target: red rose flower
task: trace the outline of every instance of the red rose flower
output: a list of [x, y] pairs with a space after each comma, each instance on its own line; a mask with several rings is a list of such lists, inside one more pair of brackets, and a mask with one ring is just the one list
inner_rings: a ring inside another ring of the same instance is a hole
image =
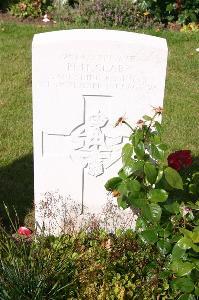
[[170, 154], [167, 159], [168, 163], [169, 166], [178, 171], [184, 167], [187, 167], [191, 165], [192, 163], [191, 151], [189, 150], [181, 150]]
[[20, 227], [17, 232], [18, 232], [19, 235], [23, 235], [30, 236], [32, 233], [33, 232], [29, 229], [25, 227]]
[[172, 168], [178, 171], [181, 169], [181, 165], [178, 159], [173, 155], [175, 153], [173, 153], [169, 155], [167, 159], [168, 161], [168, 165]]
[[187, 167], [191, 165], [192, 163], [191, 151], [189, 150], [180, 150], [182, 151], [177, 151], [178, 153], [178, 155], [183, 167]]

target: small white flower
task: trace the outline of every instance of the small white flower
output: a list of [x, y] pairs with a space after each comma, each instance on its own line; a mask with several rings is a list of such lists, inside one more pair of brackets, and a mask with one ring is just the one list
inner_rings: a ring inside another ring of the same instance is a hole
[[192, 211], [190, 208], [183, 206], [182, 205], [181, 209], [183, 217], [184, 217]]
[[196, 51], [199, 52], [199, 48], [196, 48]]
[[49, 19], [47, 14], [45, 14], [43, 20], [42, 21], [46, 23], [50, 21], [50, 19]]

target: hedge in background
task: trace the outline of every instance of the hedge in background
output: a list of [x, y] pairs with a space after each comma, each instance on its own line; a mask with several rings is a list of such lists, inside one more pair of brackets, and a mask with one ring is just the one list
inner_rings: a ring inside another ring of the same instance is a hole
[[158, 21], [166, 24], [170, 22], [176, 21], [182, 24], [187, 24], [193, 22], [198, 22], [199, 20], [199, 0], [163, 0], [165, 1], [159, 0], [135, 0], [135, 1], [138, 5], [141, 11], [145, 11], [149, 13], [154, 19]]
[[93, 25], [97, 24], [107, 26], [122, 26], [131, 28], [144, 27], [148, 27], [155, 23], [161, 23], [166, 25], [170, 22], [177, 22], [181, 24], [188, 24], [192, 22], [198, 23], [199, 19], [199, 0], [150, 0], [90, 0], [91, 1], [70, 0], [66, 1], [62, 0], [21, 0], [19, 1], [15, 0], [10, 2], [7, 2], [1, 7], [5, 9], [8, 5], [12, 14], [18, 17], [38, 17], [46, 13], [50, 12], [54, 14], [54, 18], [62, 16], [61, 17], [71, 23], [80, 23]]
[[[79, 5], [76, 9], [76, 14], [73, 14], [74, 20], [77, 23], [94, 25], [98, 24], [102, 26], [116, 26], [132, 28], [136, 29], [137, 28], [148, 27], [152, 26], [153, 22], [152, 18], [146, 14], [139, 10], [138, 6], [129, 0], [118, 1], [118, 0], [96, 0], [92, 1], [88, 1], [83, 4]], [[75, 11], [75, 9], [72, 10]]]
[[43, 15], [47, 12], [51, 11], [53, 8], [53, 1], [51, 0], [19, 0], [21, 1], [17, 1], [17, 3], [13, 3], [9, 6], [11, 14], [17, 17], [25, 18], [28, 17], [39, 17]]

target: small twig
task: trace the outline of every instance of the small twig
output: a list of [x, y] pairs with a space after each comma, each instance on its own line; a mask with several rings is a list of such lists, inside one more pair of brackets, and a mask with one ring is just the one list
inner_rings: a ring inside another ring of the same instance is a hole
[[124, 120], [121, 122], [125, 124], [133, 131], [134, 130], [129, 123]]

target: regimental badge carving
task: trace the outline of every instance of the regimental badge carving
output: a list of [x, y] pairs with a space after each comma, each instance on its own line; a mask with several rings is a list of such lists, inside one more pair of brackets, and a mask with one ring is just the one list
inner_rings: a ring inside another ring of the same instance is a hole
[[[83, 169], [87, 169], [88, 174], [96, 177], [102, 175], [104, 171], [120, 159], [121, 153], [121, 145], [125, 137], [121, 136], [116, 136], [117, 132], [109, 120], [108, 116], [98, 108], [90, 109], [89, 105], [91, 101], [90, 99], [92, 96], [92, 102], [102, 100], [110, 101], [111, 96], [102, 96], [104, 95], [90, 96], [83, 96], [84, 103], [83, 122], [75, 127], [69, 134], [49, 133], [43, 133], [42, 138], [42, 151], [44, 155], [50, 151], [47, 149], [49, 145], [54, 145], [60, 140], [67, 139], [71, 145], [72, 151], [68, 155], [73, 161], [79, 163]], [[52, 141], [46, 146], [45, 140]]]
[[123, 142], [123, 137], [120, 136], [116, 137], [112, 137], [108, 136], [107, 130], [109, 126], [109, 121], [107, 117], [102, 114], [100, 109], [97, 114], [89, 116], [88, 120], [89, 121], [77, 128], [71, 135], [71, 139], [74, 150], [71, 154], [71, 159], [81, 161], [82, 167], [88, 169], [88, 174], [95, 177], [99, 176], [103, 174], [105, 169], [112, 165], [114, 162], [120, 158], [120, 154], [115, 156], [117, 150], [118, 150], [122, 147], [116, 147]]

